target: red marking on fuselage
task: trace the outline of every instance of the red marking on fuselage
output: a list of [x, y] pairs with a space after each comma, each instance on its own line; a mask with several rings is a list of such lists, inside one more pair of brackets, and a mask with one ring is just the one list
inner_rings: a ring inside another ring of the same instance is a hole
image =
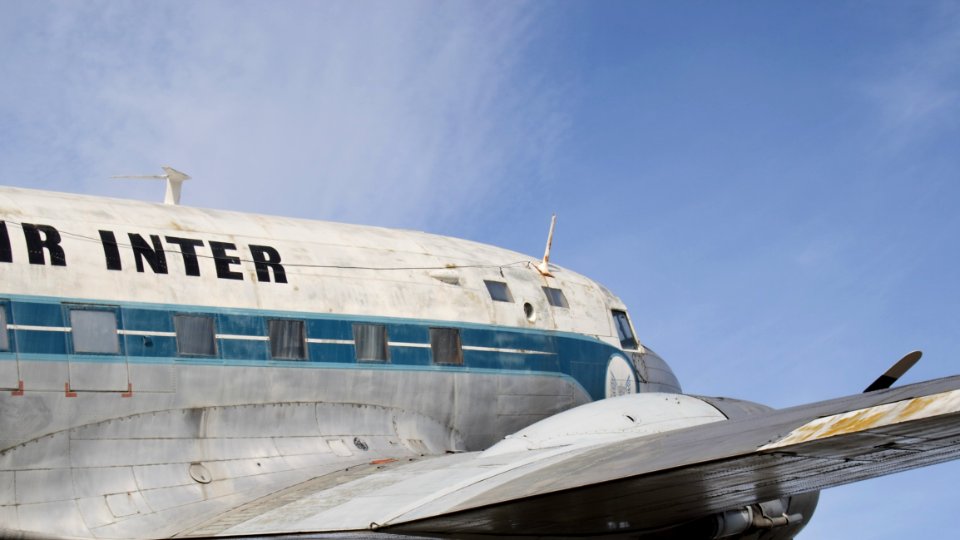
[[12, 391], [11, 390], [11, 395], [17, 397], [23, 396], [24, 394], [24, 382], [23, 380], [19, 380], [18, 386], [18, 390]]
[[73, 391], [71, 391], [70, 384], [71, 383], [67, 382], [65, 384], [65, 397], [70, 398], [77, 397], [77, 393]]

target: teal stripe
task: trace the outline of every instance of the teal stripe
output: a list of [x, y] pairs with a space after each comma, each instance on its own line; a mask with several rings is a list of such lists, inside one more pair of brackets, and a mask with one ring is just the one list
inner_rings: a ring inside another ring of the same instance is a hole
[[[216, 357], [176, 357], [176, 341], [174, 337], [121, 335], [121, 350], [131, 355], [70, 355], [69, 341], [64, 332], [12, 331], [11, 347], [23, 353], [0, 353], [0, 360], [61, 361], [97, 363], [167, 364], [334, 369], [363, 369], [555, 376], [574, 382], [595, 399], [604, 397], [604, 379], [608, 358], [619, 349], [594, 337], [576, 333], [441, 320], [242, 309], [192, 305], [156, 304], [13, 295], [0, 300], [9, 300], [13, 319], [9, 323], [39, 326], [62, 327], [70, 304], [116, 306], [119, 312], [118, 329], [171, 332], [173, 315], [180, 313], [201, 313], [216, 316], [218, 334], [266, 335], [265, 320], [270, 318], [301, 319], [308, 324], [308, 339], [352, 339], [352, 324], [356, 322], [386, 324], [390, 340], [421, 344], [426, 347], [390, 347], [391, 361], [384, 363], [358, 363], [355, 358], [354, 345], [308, 343], [308, 359], [296, 361], [270, 359], [268, 342], [244, 342], [226, 339], [218, 340]], [[464, 346], [535, 351], [543, 354], [529, 354], [512, 351], [463, 351], [464, 366], [433, 365], [427, 327], [447, 327], [461, 329], [461, 341]]]
[[[240, 315], [275, 318], [342, 321], [351, 322], [410, 324], [428, 326], [456, 327], [463, 329], [495, 330], [523, 334], [565, 337], [603, 343], [599, 338], [583, 334], [554, 330], [499, 326], [489, 324], [429, 319], [392, 317], [293, 311], [287, 311], [180, 304], [129, 302], [64, 297], [56, 298], [28, 295], [2, 295], [3, 299], [14, 301], [56, 305], [67, 304], [147, 309], [153, 311], [166, 311], [172, 313], [190, 313]], [[144, 327], [137, 330], [149, 330]]]

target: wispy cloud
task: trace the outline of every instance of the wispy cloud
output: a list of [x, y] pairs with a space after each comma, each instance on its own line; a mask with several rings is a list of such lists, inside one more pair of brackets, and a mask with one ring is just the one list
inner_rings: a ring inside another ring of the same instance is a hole
[[888, 60], [889, 71], [866, 88], [867, 94], [880, 109], [885, 131], [883, 135], [897, 147], [946, 129], [959, 127], [960, 112], [960, 64], [957, 60], [960, 56], [960, 7], [955, 3], [943, 2], [922, 7], [930, 8], [932, 16], [922, 22], [926, 27], [923, 37], [905, 46]]
[[[123, 186], [102, 179], [113, 174], [148, 174], [164, 163], [183, 169], [198, 179], [185, 187], [185, 203], [334, 219], [420, 226], [466, 213], [511, 181], [511, 167], [547, 158], [565, 129], [553, 101], [544, 98], [549, 88], [527, 56], [538, 35], [539, 14], [524, 3], [286, 3], [282, 7], [258, 3], [107, 4], [58, 4], [56, 9], [9, 7], [1, 41], [8, 54], [2, 62], [15, 79], [0, 96], [0, 118], [28, 151], [19, 155], [8, 145], [0, 170], [4, 183], [38, 182], [40, 186], [150, 197], [162, 187]], [[83, 179], [83, 185], [71, 187], [50, 178]]]

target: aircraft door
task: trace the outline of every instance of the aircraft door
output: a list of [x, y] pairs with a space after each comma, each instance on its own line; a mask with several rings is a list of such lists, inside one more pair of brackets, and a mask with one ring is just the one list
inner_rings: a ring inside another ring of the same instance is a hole
[[12, 313], [9, 302], [5, 300], [0, 300], [0, 390], [18, 390], [20, 381], [18, 359], [15, 351], [14, 336], [13, 330], [8, 327], [12, 324]]
[[119, 308], [114, 306], [92, 305], [65, 305], [64, 310], [64, 320], [71, 328], [67, 346], [69, 360], [68, 379], [69, 391], [127, 391], [129, 379], [128, 365], [120, 323]]

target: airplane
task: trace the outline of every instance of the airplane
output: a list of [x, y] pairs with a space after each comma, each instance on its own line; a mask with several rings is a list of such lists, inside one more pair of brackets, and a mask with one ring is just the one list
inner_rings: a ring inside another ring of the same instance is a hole
[[0, 186], [0, 538], [130, 539], [243, 537], [376, 538], [570, 537], [790, 539], [812, 519], [822, 489], [955, 459], [960, 455], [960, 376], [895, 387], [895, 381], [921, 357], [919, 351], [907, 355], [861, 393], [781, 410], [733, 398], [686, 395], [668, 363], [637, 338], [627, 306], [605, 286], [549, 261], [549, 245], [542, 260], [501, 248], [420, 232], [178, 206], [181, 174], [171, 168], [163, 178], [178, 182], [168, 205]]

